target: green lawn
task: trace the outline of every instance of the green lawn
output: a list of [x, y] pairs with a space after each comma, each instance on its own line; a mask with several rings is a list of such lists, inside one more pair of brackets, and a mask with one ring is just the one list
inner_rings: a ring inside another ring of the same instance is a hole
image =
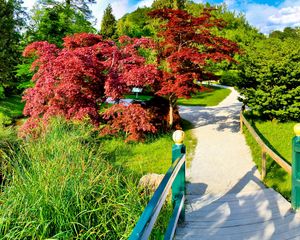
[[[105, 158], [114, 163], [114, 165], [121, 166], [127, 169], [129, 169], [140, 175], [148, 173], [154, 173], [165, 174], [168, 169], [171, 165], [171, 151], [173, 143], [172, 136], [171, 132], [166, 134], [162, 134], [158, 137], [154, 137], [149, 139], [144, 143], [136, 143], [124, 144], [123, 139], [116, 138], [106, 139], [102, 141], [102, 145], [101, 147], [104, 153]], [[187, 159], [187, 165], [189, 166], [196, 144], [196, 140], [192, 133], [191, 124], [183, 119], [183, 127], [186, 135], [185, 142], [187, 149], [188, 154]]]
[[[222, 101], [229, 95], [231, 91], [228, 89], [212, 86], [205, 86], [210, 89], [205, 91], [197, 93], [190, 98], [189, 99], [181, 98], [177, 101], [178, 105], [193, 106], [215, 106], [219, 104]], [[137, 98], [136, 95], [132, 94], [130, 95], [126, 95], [125, 97], [126, 99], [130, 99], [142, 101], [147, 101], [149, 100], [153, 97], [148, 95], [143, 94], [139, 94]]]
[[208, 91], [200, 92], [194, 95], [189, 99], [186, 99], [182, 98], [177, 100], [178, 105], [193, 106], [215, 106], [219, 104], [221, 102], [229, 95], [231, 91], [228, 89], [213, 86], [209, 86], [210, 89]]
[[138, 94], [138, 96], [137, 98], [135, 94], [131, 94], [129, 95], [125, 95], [125, 99], [130, 99], [143, 101], [147, 101], [151, 99], [153, 97], [151, 96], [142, 94]]
[[[252, 123], [256, 130], [264, 141], [270, 147], [282, 157], [287, 161], [291, 163], [292, 155], [292, 139], [294, 136], [293, 128], [296, 123], [294, 122], [280, 123], [273, 121], [257, 121], [257, 120]], [[273, 188], [284, 196], [289, 200], [291, 196], [291, 176], [284, 171], [279, 165], [268, 156], [267, 159], [267, 174], [264, 183], [268, 186]], [[261, 169], [261, 148], [246, 129], [244, 126], [244, 128], [247, 144], [250, 146], [253, 158], [260, 171]]]

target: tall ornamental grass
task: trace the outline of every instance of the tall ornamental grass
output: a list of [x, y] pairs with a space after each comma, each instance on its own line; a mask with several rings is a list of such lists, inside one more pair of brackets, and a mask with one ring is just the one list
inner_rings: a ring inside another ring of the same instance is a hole
[[141, 194], [137, 187], [137, 183], [134, 177], [120, 169], [117, 169], [102, 159], [100, 145], [90, 126], [62, 122], [56, 120], [51, 124], [47, 133], [38, 139], [25, 142], [17, 150], [12, 148], [10, 156], [7, 160], [12, 170], [8, 177], [0, 197], [0, 239], [110, 239], [127, 239], [149, 198]]

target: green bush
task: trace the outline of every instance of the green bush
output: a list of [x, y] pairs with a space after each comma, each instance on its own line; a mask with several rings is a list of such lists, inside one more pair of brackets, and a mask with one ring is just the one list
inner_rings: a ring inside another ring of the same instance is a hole
[[91, 127], [83, 124], [79, 125], [58, 121], [54, 121], [47, 133], [39, 139], [26, 142], [20, 146], [18, 150], [14, 152], [8, 160], [12, 170], [0, 197], [0, 239], [44, 239], [48, 238], [59, 239], [127, 239], [136, 221], [146, 204], [148, 197], [142, 195], [137, 188], [137, 183], [134, 177], [121, 169], [117, 169], [101, 158], [101, 146], [98, 142], [97, 134], [93, 134]]
[[238, 71], [230, 70], [228, 71], [223, 72], [223, 73], [220, 79], [220, 84], [228, 86], [236, 86], [239, 79]]
[[300, 120], [300, 42], [293, 39], [287, 39], [283, 41], [275, 38], [270, 38], [266, 40], [258, 41], [255, 45], [248, 47], [246, 53], [242, 58], [240, 66], [241, 74], [238, 86], [243, 96], [243, 102], [248, 105], [254, 114], [266, 119], [277, 119], [281, 121], [294, 120]]
[[6, 115], [4, 113], [0, 112], [0, 125], [10, 125], [12, 123], [12, 119]]

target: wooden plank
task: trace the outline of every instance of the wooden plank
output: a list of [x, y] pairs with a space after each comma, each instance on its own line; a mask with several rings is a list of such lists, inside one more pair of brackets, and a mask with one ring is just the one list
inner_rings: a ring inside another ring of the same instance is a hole
[[242, 112], [241, 111], [240, 116], [241, 120], [243, 123], [247, 128], [251, 134], [255, 139], [257, 142], [271, 158], [287, 172], [290, 174], [292, 173], [292, 168], [290, 164], [288, 163], [271, 149], [269, 148], [259, 136], [249, 122], [247, 121]]

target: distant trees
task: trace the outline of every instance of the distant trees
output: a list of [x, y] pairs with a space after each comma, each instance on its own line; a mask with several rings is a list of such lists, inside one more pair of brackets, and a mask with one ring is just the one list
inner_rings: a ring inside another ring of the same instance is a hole
[[125, 15], [120, 19], [118, 20], [117, 25], [117, 34], [120, 36], [126, 35], [132, 37], [152, 36], [152, 37], [156, 34], [155, 25], [155, 21], [152, 20], [148, 15], [148, 14], [151, 10], [151, 8], [145, 7], [143, 8], [139, 8], [134, 11], [131, 13]]
[[87, 20], [91, 17], [91, 12], [86, 4], [96, 2], [94, 1], [72, 1], [68, 0], [64, 2], [49, 0], [42, 0], [39, 5], [34, 5], [33, 13], [29, 30], [26, 35], [27, 35], [27, 39], [26, 39], [28, 43], [35, 41], [47, 41], [61, 46], [62, 42], [62, 38], [70, 34], [82, 32], [96, 32], [91, 22]]
[[152, 4], [152, 8], [157, 9], [167, 8], [178, 9], [183, 9], [185, 4], [188, 1], [184, 0], [154, 0], [154, 2]]
[[300, 28], [298, 27], [295, 28], [287, 27], [282, 31], [276, 30], [270, 33], [269, 36], [271, 38], [277, 38], [281, 40], [284, 40], [288, 38], [296, 39], [300, 40]]
[[115, 36], [116, 32], [116, 20], [112, 12], [112, 8], [110, 4], [109, 4], [105, 10], [104, 13], [101, 24], [100, 34], [105, 38], [112, 38]]

